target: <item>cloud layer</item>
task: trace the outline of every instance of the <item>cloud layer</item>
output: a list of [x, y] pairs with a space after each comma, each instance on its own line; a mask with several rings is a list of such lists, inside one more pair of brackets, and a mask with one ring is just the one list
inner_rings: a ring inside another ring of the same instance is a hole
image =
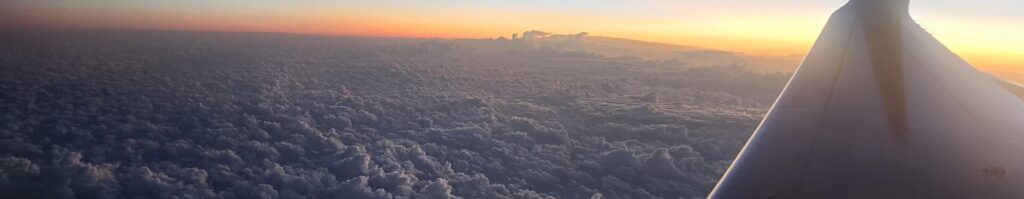
[[562, 198], [682, 198], [703, 197], [720, 176], [785, 81], [786, 76], [756, 74], [737, 66], [693, 67], [682, 62], [615, 58], [496, 40], [382, 40], [255, 34], [155, 32], [6, 33], [0, 41], [0, 148], [0, 194], [18, 198]]

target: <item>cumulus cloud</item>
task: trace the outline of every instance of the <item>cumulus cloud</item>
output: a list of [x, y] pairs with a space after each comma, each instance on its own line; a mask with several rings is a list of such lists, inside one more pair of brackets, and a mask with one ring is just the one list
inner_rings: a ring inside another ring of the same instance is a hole
[[[781, 88], [787, 76], [758, 74], [736, 67], [695, 68], [663, 65], [668, 62], [581, 56], [577, 53], [494, 46], [483, 40], [384, 40], [372, 43], [361, 39], [261, 34], [111, 31], [96, 33], [26, 34], [0, 42], [0, 112], [0, 195], [16, 198], [442, 198], [699, 198], [708, 192], [748, 136], [775, 93], [747, 91]], [[523, 37], [547, 37], [546, 32], [523, 32]]]

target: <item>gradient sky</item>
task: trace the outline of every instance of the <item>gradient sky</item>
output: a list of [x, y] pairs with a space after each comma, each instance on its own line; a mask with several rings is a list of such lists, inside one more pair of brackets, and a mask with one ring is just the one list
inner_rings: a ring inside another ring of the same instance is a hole
[[[830, 13], [844, 4], [846, 0], [608, 0], [569, 0], [551, 1], [531, 0], [509, 1], [479, 0], [337, 0], [333, 1], [235, 0], [202, 1], [198, 0], [8, 0], [0, 4], [0, 24], [19, 26], [57, 26], [231, 31], [284, 32], [360, 36], [465, 38], [484, 38], [502, 36], [533, 29], [559, 33], [588, 32], [592, 34], [663, 42], [766, 55], [792, 55], [805, 53], [822, 28]], [[1024, 11], [1024, 0], [912, 0], [912, 14], [917, 21], [948, 46], [977, 66], [989, 70], [1024, 72]]]

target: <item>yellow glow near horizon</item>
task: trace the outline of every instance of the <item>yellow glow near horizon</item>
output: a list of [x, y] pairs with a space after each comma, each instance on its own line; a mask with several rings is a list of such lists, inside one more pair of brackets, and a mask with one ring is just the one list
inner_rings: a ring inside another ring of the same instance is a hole
[[1024, 33], [1024, 28], [1015, 25], [990, 22], [965, 21], [964, 20], [938, 18], [918, 19], [919, 23], [935, 37], [950, 49], [976, 66], [988, 70], [1024, 73], [1024, 42], [1021, 38]]
[[[534, 29], [558, 33], [587, 32], [598, 35], [677, 44], [766, 56], [783, 56], [802, 55], [810, 48], [832, 11], [842, 4], [845, 0], [829, 0], [824, 2], [801, 0], [781, 0], [774, 4], [765, 4], [761, 7], [741, 6], [751, 2], [691, 1], [650, 0], [636, 3], [647, 7], [628, 11], [604, 4], [628, 4], [614, 1], [576, 2], [562, 4], [530, 1], [541, 6], [518, 5], [514, 8], [463, 2], [444, 1], [438, 5], [422, 2], [388, 3], [354, 1], [349, 5], [324, 6], [291, 4], [256, 0], [264, 5], [244, 9], [226, 5], [212, 8], [200, 2], [176, 3], [172, 1], [158, 0], [160, 6], [136, 5], [145, 3], [115, 3], [97, 0], [101, 6], [84, 3], [76, 4], [58, 0], [39, 0], [47, 3], [17, 3], [10, 5], [0, 4], [6, 15], [0, 13], [0, 24], [117, 28], [128, 28], [299, 33], [353, 36], [398, 37], [475, 38], [491, 38]], [[965, 20], [927, 12], [915, 16], [918, 22], [952, 50], [982, 69], [1024, 73], [1024, 27], [1010, 22], [994, 20]]]

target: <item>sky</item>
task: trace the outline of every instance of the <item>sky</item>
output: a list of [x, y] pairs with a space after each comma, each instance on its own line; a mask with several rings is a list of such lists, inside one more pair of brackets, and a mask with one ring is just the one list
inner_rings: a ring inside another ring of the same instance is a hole
[[[532, 0], [506, 1], [484, 0], [335, 0], [331, 1], [317, 0], [227, 0], [211, 1], [189, 0], [160, 0], [140, 1], [118, 0], [8, 0], [0, 3], [0, 11], [7, 14], [0, 19], [1, 25], [190, 30], [299, 33], [354, 36], [454, 38], [491, 38], [529, 30], [563, 33], [587, 32], [591, 34], [695, 46], [760, 55], [802, 55], [807, 51], [823, 27], [830, 13], [839, 8], [846, 0], [569, 0], [552, 1]], [[978, 67], [988, 70], [1024, 72], [1024, 23], [1023, 0], [979, 0], [967, 2], [962, 0], [912, 0], [911, 13], [920, 24], [951, 49]]]

